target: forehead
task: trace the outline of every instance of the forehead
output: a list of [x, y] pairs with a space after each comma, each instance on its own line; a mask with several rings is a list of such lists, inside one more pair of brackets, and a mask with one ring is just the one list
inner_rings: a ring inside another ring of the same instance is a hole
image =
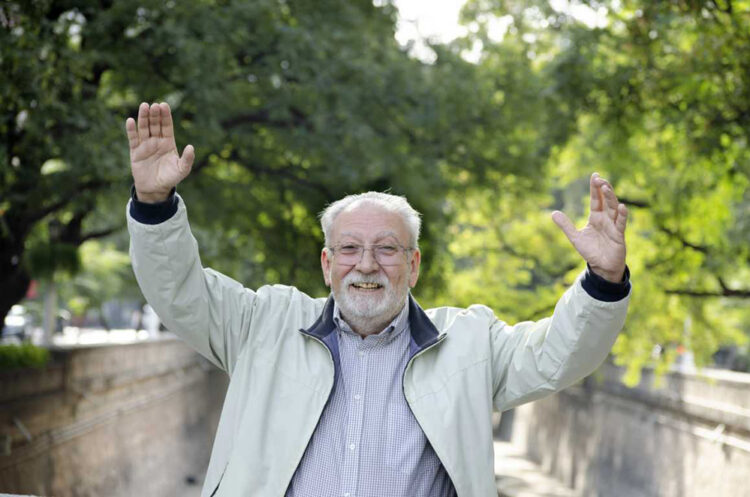
[[404, 220], [400, 215], [376, 204], [368, 203], [361, 203], [340, 213], [334, 220], [332, 226], [332, 237], [335, 242], [344, 236], [354, 236], [366, 241], [374, 239], [391, 234], [396, 237], [398, 241], [405, 244], [409, 241], [408, 229]]

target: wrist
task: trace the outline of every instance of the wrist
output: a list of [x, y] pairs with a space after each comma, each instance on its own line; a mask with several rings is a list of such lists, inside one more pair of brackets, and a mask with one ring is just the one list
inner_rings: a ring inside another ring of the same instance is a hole
[[625, 268], [613, 271], [608, 271], [595, 267], [591, 267], [591, 270], [596, 274], [609, 282], [614, 283], [621, 283], [625, 274]]
[[163, 192], [140, 192], [136, 187], [135, 191], [136, 199], [141, 202], [144, 203], [152, 204], [164, 202], [169, 198], [171, 191]]
[[[179, 198], [176, 194], [176, 189], [172, 188], [168, 193], [167, 198], [163, 201], [150, 202], [148, 201], [142, 201], [137, 198], [135, 186], [133, 185], [130, 192], [131, 199], [129, 211], [130, 216], [136, 221], [145, 224], [153, 225], [162, 223], [174, 216], [178, 209]], [[146, 197], [152, 200], [156, 199], [158, 195], [153, 195], [146, 194]]]

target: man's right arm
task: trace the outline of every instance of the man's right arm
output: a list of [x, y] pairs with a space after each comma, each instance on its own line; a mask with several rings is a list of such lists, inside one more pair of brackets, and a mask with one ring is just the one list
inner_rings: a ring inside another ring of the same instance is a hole
[[238, 356], [248, 339], [255, 314], [269, 306], [258, 304], [264, 297], [228, 277], [211, 269], [202, 267], [197, 244], [190, 230], [185, 205], [180, 196], [172, 191], [166, 201], [152, 204], [140, 202], [134, 190], [127, 209], [131, 261], [139, 285], [146, 299], [169, 329], [217, 366], [231, 374]]
[[240, 351], [248, 339], [258, 308], [267, 309], [266, 305], [257, 304], [268, 292], [248, 290], [234, 280], [201, 265], [197, 244], [190, 230], [185, 205], [174, 191], [177, 184], [190, 174], [195, 152], [191, 145], [186, 146], [181, 156], [177, 152], [171, 110], [166, 103], [148, 105], [145, 101], [139, 105], [137, 122], [129, 117], [125, 124], [129, 144], [131, 167], [134, 184], [127, 210], [128, 226], [131, 238], [130, 252], [132, 265], [143, 294], [168, 328], [216, 365], [231, 374]]
[[[186, 145], [181, 156], [177, 153], [171, 110], [166, 103], [148, 105], [143, 103], [139, 106], [138, 121], [128, 117], [125, 126], [129, 143], [131, 167], [134, 184], [127, 210], [128, 228], [131, 237], [130, 252], [132, 265], [143, 294], [167, 327], [213, 363], [231, 375], [238, 357], [248, 342], [255, 340], [259, 346], [273, 346], [274, 341], [280, 339], [282, 324], [305, 326], [311, 324], [323, 305], [292, 287], [264, 286], [255, 291], [250, 290], [227, 276], [202, 266], [196, 241], [190, 232], [185, 204], [174, 189], [190, 172], [195, 154], [192, 145]], [[294, 318], [285, 322], [285, 315]]]

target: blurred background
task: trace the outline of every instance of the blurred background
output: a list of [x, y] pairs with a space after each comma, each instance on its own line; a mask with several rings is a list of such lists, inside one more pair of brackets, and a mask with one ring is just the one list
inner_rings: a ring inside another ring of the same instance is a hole
[[[414, 294], [423, 306], [486, 304], [504, 321], [537, 320], [550, 314], [558, 297], [585, 266], [549, 215], [559, 208], [582, 226], [588, 213], [588, 177], [595, 171], [610, 180], [629, 210], [628, 261], [634, 287], [628, 321], [599, 380], [583, 387], [589, 397], [612, 377], [610, 395], [650, 396], [640, 420], [661, 408], [676, 414], [691, 430], [704, 429], [723, 452], [683, 460], [679, 476], [665, 470], [645, 476], [637, 466], [626, 470], [612, 461], [625, 439], [613, 440], [611, 452], [597, 459], [615, 474], [632, 472], [626, 491], [602, 495], [706, 495], [689, 478], [698, 459], [730, 464], [727, 446], [750, 458], [750, 394], [748, 337], [750, 333], [750, 2], [733, 0], [605, 1], [424, 0], [28, 1], [0, 5], [0, 324], [0, 399], [1, 403], [0, 490], [77, 495], [127, 495], [161, 456], [127, 459], [131, 474], [102, 469], [109, 477], [95, 482], [73, 478], [85, 449], [55, 446], [50, 432], [105, 415], [106, 409], [152, 375], [165, 375], [161, 357], [172, 356], [175, 371], [192, 371], [212, 406], [185, 422], [209, 449], [212, 435], [198, 435], [215, 421], [222, 397], [210, 397], [222, 380], [173, 342], [141, 295], [129, 265], [125, 212], [131, 182], [124, 124], [142, 102], [167, 101], [172, 108], [178, 149], [193, 143], [197, 157], [192, 173], [180, 186], [205, 265], [224, 272], [251, 288], [270, 283], [292, 284], [314, 296], [326, 296], [318, 262], [323, 239], [316, 216], [327, 204], [349, 193], [380, 189], [403, 195], [424, 215], [422, 277]], [[596, 493], [596, 478], [571, 462], [593, 456], [590, 446], [549, 461], [542, 454], [576, 436], [574, 430], [547, 439], [522, 438], [529, 456], [574, 489]], [[199, 484], [207, 452], [188, 469], [174, 470], [188, 486]], [[545, 433], [545, 415], [538, 410], [526, 433]], [[639, 447], [656, 457], [660, 439], [651, 433]], [[54, 407], [29, 407], [47, 392], [54, 397]], [[141, 495], [175, 494], [166, 483]], [[725, 494], [714, 484], [714, 495], [746, 495], [730, 486]], [[121, 463], [115, 450], [97, 460]], [[728, 393], [710, 397], [725, 381]], [[67, 463], [53, 462], [55, 449]]]

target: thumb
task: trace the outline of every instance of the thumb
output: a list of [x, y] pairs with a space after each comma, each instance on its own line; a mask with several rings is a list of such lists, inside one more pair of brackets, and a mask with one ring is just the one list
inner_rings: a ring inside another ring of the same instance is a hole
[[192, 145], [187, 145], [184, 149], [182, 155], [178, 161], [178, 166], [183, 175], [186, 176], [190, 173], [193, 163], [195, 157], [195, 153], [194, 149]]
[[552, 219], [565, 234], [570, 241], [572, 242], [577, 233], [577, 230], [572, 222], [563, 212], [559, 211], [554, 211], [552, 214]]

